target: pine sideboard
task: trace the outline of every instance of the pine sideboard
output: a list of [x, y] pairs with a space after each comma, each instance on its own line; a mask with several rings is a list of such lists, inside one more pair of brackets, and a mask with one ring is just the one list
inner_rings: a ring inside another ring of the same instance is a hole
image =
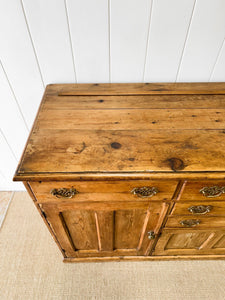
[[33, 126], [13, 180], [23, 182], [34, 203], [63, 255], [65, 262], [121, 260], [204, 259], [225, 259], [225, 83], [136, 83], [134, 84], [52, 84], [47, 86]]

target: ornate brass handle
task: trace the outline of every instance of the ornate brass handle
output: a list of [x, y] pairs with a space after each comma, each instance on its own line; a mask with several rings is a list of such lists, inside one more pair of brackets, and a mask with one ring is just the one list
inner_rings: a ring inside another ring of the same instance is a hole
[[155, 235], [154, 231], [149, 231], [148, 234], [148, 239], [155, 239]]
[[190, 219], [188, 220], [184, 220], [180, 221], [180, 223], [182, 226], [189, 227], [194, 227], [200, 224], [201, 221], [200, 220]]
[[60, 188], [58, 189], [53, 189], [51, 190], [51, 194], [57, 197], [58, 198], [71, 198], [75, 195], [79, 193], [78, 192], [75, 188], [66, 189], [68, 188]]
[[199, 192], [203, 194], [206, 197], [218, 197], [222, 194], [225, 193], [225, 187], [213, 186], [211, 187], [203, 187]]
[[151, 197], [158, 193], [158, 189], [154, 187], [138, 187], [134, 188], [131, 192], [132, 193], [135, 195], [136, 195], [142, 198]]
[[203, 205], [199, 205], [197, 206], [192, 206], [188, 208], [188, 211], [192, 213], [193, 214], [199, 215], [200, 214], [205, 214], [211, 211], [213, 207], [214, 206], [208, 205], [209, 206]]

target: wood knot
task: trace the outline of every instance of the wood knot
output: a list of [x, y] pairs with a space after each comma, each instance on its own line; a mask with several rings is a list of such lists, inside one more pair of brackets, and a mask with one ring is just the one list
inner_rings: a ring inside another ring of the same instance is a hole
[[80, 154], [85, 150], [87, 146], [86, 145], [84, 141], [81, 145], [76, 145], [76, 147], [68, 147], [66, 151], [72, 153], [76, 154]]
[[176, 171], [183, 170], [185, 166], [183, 161], [181, 159], [177, 158], [170, 158], [165, 161], [168, 162], [172, 170], [176, 172]]
[[121, 144], [117, 142], [113, 142], [112, 144], [111, 142], [111, 147], [115, 149], [120, 149], [121, 148]]

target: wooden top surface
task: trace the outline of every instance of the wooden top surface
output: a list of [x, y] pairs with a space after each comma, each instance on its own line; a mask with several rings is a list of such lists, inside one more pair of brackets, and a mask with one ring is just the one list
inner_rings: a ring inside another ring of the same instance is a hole
[[38, 178], [63, 179], [80, 174], [134, 174], [178, 173], [197, 172], [225, 172], [225, 83], [187, 83], [165, 84], [140, 84], [57, 84], [47, 86], [39, 111], [18, 168], [15, 175], [14, 180], [26, 180]]

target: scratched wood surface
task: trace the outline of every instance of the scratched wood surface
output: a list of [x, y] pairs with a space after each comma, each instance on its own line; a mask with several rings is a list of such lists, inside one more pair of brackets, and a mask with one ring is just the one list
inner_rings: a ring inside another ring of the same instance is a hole
[[37, 118], [15, 177], [15, 180], [19, 180], [20, 176], [32, 176], [36, 174], [50, 174], [58, 178], [59, 174], [84, 173], [106, 173], [141, 172], [145, 173], [168, 172], [187, 172], [225, 171], [225, 121], [224, 117], [225, 107], [225, 83], [178, 83], [174, 84], [82, 84], [48, 85]]

